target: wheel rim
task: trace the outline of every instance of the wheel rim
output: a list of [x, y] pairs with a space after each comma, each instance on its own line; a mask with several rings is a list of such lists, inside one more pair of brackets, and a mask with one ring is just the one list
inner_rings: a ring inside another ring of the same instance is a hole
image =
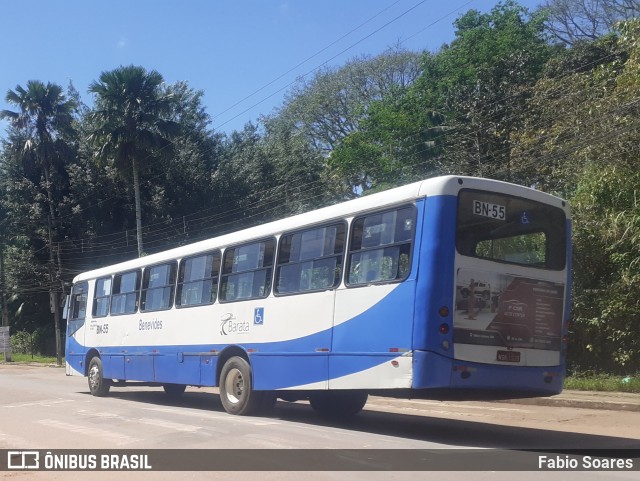
[[99, 371], [98, 366], [94, 365], [90, 367], [89, 378], [90, 387], [94, 390], [98, 388], [100, 383], [100, 375]]
[[240, 402], [245, 393], [244, 378], [240, 370], [236, 368], [232, 368], [229, 372], [225, 380], [225, 391], [227, 400], [232, 404], [236, 404]]

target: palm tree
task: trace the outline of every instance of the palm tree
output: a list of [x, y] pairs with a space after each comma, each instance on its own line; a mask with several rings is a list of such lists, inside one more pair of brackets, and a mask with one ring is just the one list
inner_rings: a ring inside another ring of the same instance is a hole
[[5, 98], [6, 102], [17, 107], [18, 111], [4, 110], [0, 112], [0, 117], [9, 120], [15, 134], [10, 137], [11, 146], [22, 158], [25, 164], [32, 163], [31, 167], [40, 172], [44, 180], [48, 210], [47, 220], [49, 248], [49, 292], [54, 315], [57, 359], [59, 365], [62, 361], [62, 349], [60, 335], [60, 325], [59, 292], [56, 286], [61, 268], [59, 256], [57, 268], [54, 253], [54, 242], [57, 236], [57, 220], [53, 186], [51, 175], [53, 167], [59, 158], [59, 147], [64, 141], [60, 138], [72, 131], [73, 114], [76, 108], [76, 102], [66, 98], [61, 87], [55, 84], [32, 80], [27, 82], [26, 89], [18, 85], [15, 90], [9, 90]]
[[140, 173], [144, 168], [161, 155], [168, 155], [174, 146], [169, 139], [177, 133], [178, 124], [171, 120], [172, 98], [163, 87], [163, 77], [155, 70], [147, 71], [141, 67], [132, 65], [101, 73], [100, 78], [89, 86], [89, 91], [95, 95], [95, 106], [89, 118], [92, 123], [90, 138], [97, 145], [97, 156], [99, 160], [112, 162], [121, 174], [132, 173], [134, 190], [138, 255], [143, 256], [142, 225], [142, 214], [140, 190]]

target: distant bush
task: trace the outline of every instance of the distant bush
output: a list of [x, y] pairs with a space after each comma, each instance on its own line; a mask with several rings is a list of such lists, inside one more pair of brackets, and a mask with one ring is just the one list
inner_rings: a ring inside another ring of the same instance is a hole
[[42, 352], [43, 344], [45, 340], [44, 329], [36, 329], [33, 333], [29, 333], [26, 331], [19, 331], [11, 336], [11, 348], [13, 353], [22, 354], [38, 354]]

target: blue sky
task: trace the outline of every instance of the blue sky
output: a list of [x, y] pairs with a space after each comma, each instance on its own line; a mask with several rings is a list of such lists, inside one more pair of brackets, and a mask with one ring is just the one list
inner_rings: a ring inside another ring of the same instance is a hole
[[[337, 66], [356, 56], [378, 54], [397, 44], [411, 50], [436, 50], [454, 37], [453, 21], [470, 8], [488, 12], [497, 2], [488, 0], [170, 0], [23, 0], [19, 1], [0, 0], [3, 40], [0, 44], [0, 109], [10, 108], [4, 101], [6, 91], [33, 79], [67, 85], [71, 80], [86, 103], [92, 104], [87, 88], [102, 72], [124, 65], [134, 64], [159, 71], [168, 83], [186, 79], [192, 88], [204, 91], [204, 103], [217, 131], [229, 132], [272, 111], [281, 104], [288, 88], [298, 78], [323, 65]], [[519, 0], [520, 4], [533, 9], [541, 1]]]

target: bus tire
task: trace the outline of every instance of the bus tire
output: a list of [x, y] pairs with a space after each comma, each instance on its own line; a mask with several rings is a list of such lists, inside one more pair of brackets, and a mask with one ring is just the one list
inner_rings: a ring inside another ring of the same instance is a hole
[[163, 384], [163, 388], [167, 397], [173, 400], [179, 399], [182, 396], [186, 389], [186, 385], [180, 384]]
[[341, 418], [354, 416], [362, 410], [366, 403], [368, 398], [368, 393], [364, 391], [359, 391], [340, 390], [336, 391], [320, 391], [313, 393], [309, 396], [309, 401], [313, 409], [319, 414], [324, 416]]
[[252, 374], [250, 364], [242, 357], [234, 356], [227, 360], [222, 369], [220, 376], [219, 390], [221, 402], [226, 412], [230, 414], [239, 415], [252, 415], [258, 413], [264, 406], [265, 396], [265, 392], [252, 390]]
[[111, 386], [111, 379], [104, 379], [102, 363], [100, 358], [96, 356], [91, 359], [88, 370], [88, 381], [90, 392], [93, 396], [102, 397], [107, 395]]

